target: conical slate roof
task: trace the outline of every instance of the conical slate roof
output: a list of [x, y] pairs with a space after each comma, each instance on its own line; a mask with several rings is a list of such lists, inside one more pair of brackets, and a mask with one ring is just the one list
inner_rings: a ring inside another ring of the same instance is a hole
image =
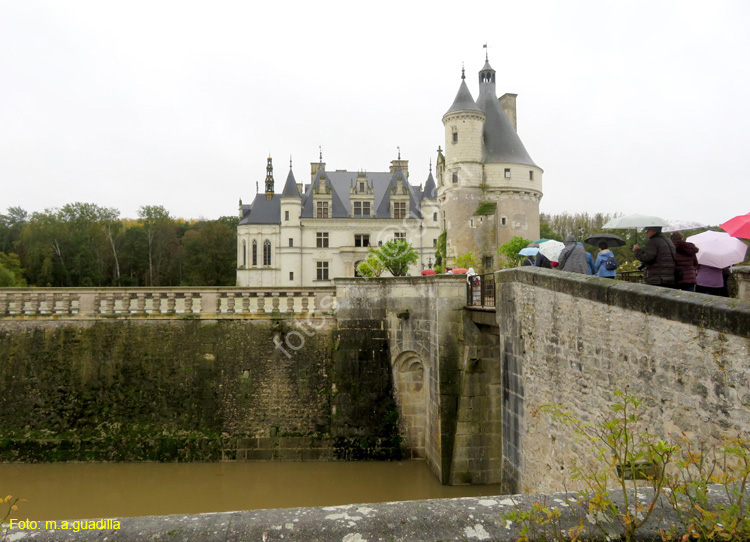
[[457, 111], [475, 111], [479, 112], [481, 111], [474, 100], [463, 78], [455, 99], [452, 105], [445, 115]]
[[429, 176], [424, 186], [423, 194], [422, 195], [422, 199], [431, 199], [429, 200], [437, 199], [437, 192], [436, 185], [435, 181], [431, 172], [430, 172]]
[[281, 196], [283, 198], [291, 197], [302, 198], [297, 187], [297, 184], [295, 179], [291, 167], [289, 173], [284, 186]]
[[[483, 130], [485, 154], [484, 163], [515, 163], [536, 166], [526, 150], [515, 129], [505, 113], [495, 93], [494, 76], [492, 82], [480, 82], [480, 92], [476, 103], [486, 117]], [[494, 71], [487, 61], [481, 71]]]

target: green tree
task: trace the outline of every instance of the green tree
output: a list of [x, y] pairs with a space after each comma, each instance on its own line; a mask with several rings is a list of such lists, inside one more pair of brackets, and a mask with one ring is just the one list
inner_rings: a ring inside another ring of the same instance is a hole
[[183, 284], [199, 286], [221, 286], [234, 285], [236, 278], [236, 227], [231, 225], [226, 220], [221, 219], [214, 221], [201, 221], [191, 227], [183, 237]]
[[458, 256], [455, 260], [455, 266], [458, 268], [474, 268], [478, 267], [479, 263], [477, 259], [472, 252], [468, 252]]
[[147, 205], [138, 209], [139, 220], [146, 236], [148, 251], [148, 286], [161, 285], [163, 268], [171, 248], [173, 248], [175, 238], [174, 223], [167, 210], [163, 206]]
[[365, 260], [360, 263], [357, 267], [357, 272], [362, 276], [372, 278], [381, 276], [381, 275], [384, 270], [381, 260], [374, 254], [370, 253]]
[[13, 253], [7, 254], [0, 252], [0, 286], [5, 287], [18, 287], [27, 286], [26, 281], [23, 276], [23, 272], [18, 255]]
[[371, 247], [368, 254], [368, 260], [370, 256], [377, 258], [382, 266], [387, 270], [395, 277], [407, 275], [409, 266], [418, 261], [418, 254], [408, 242], [402, 239], [393, 239], [378, 247]]
[[525, 257], [518, 254], [520, 250], [528, 246], [531, 241], [519, 236], [514, 236], [511, 240], [500, 246], [497, 250], [497, 252], [504, 261], [504, 267], [516, 267], [521, 264], [521, 263]]

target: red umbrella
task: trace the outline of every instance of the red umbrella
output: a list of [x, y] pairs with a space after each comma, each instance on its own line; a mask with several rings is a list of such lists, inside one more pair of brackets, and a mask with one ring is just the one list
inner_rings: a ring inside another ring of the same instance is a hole
[[426, 270], [422, 270], [421, 273], [423, 276], [430, 275], [434, 275], [437, 273], [433, 270], [431, 269], [424, 269]]
[[750, 213], [743, 215], [739, 215], [720, 225], [723, 230], [733, 237], [746, 239], [750, 239]]

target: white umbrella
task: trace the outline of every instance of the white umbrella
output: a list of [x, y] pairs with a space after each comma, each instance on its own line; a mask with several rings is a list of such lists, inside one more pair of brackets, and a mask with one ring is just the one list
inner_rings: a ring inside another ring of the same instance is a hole
[[663, 232], [669, 232], [689, 230], [703, 228], [707, 225], [694, 221], [680, 220], [668, 220], [668, 226], [663, 229]]
[[686, 241], [694, 244], [699, 250], [697, 257], [699, 264], [718, 268], [724, 268], [744, 261], [748, 247], [741, 241], [724, 232], [718, 232], [710, 230], [693, 236], [688, 237]]
[[554, 240], [549, 240], [539, 244], [539, 253], [543, 255], [551, 261], [557, 262], [560, 254], [565, 247], [564, 243]]
[[669, 223], [660, 217], [637, 214], [628, 215], [614, 218], [602, 226], [603, 229], [622, 229], [643, 228], [651, 226], [668, 227]]

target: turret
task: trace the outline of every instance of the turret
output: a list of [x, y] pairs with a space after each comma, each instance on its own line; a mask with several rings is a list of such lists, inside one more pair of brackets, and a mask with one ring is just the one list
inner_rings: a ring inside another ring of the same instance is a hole
[[443, 117], [445, 136], [445, 169], [443, 181], [440, 188], [448, 189], [455, 185], [472, 185], [477, 186], [481, 184], [481, 169], [474, 168], [458, 167], [459, 162], [481, 163], [484, 151], [482, 137], [485, 120], [485, 115], [475, 102], [465, 82], [465, 72], [462, 68], [462, 81], [455, 99], [452, 105]]

